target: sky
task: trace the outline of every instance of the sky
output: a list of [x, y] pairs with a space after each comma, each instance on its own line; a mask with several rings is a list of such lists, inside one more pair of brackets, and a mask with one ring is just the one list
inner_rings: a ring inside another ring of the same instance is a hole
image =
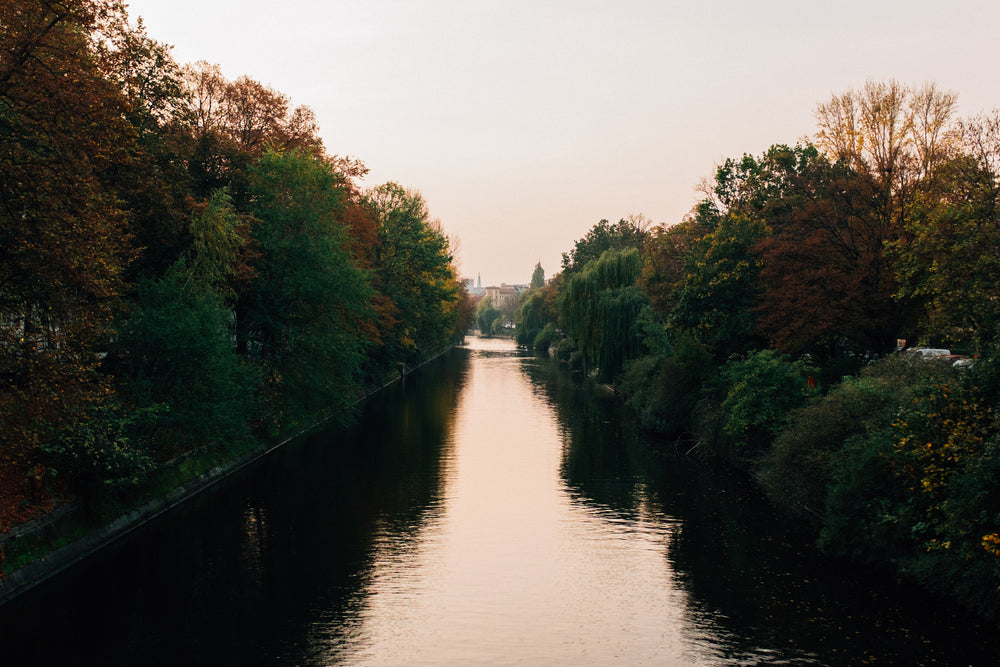
[[315, 111], [327, 152], [360, 159], [371, 170], [360, 184], [365, 189], [390, 181], [421, 192], [432, 214], [456, 240], [460, 273], [490, 284], [529, 282], [537, 261], [549, 277], [560, 270], [561, 256], [597, 222], [641, 214], [658, 225], [679, 223], [700, 198], [698, 188], [726, 158], [762, 154], [771, 144], [794, 144], [815, 134], [814, 109], [833, 95], [864, 87], [866, 81], [930, 82], [958, 94], [960, 117], [1000, 108], [996, 50], [1000, 5], [996, 0], [842, 0], [834, 3], [809, 0], [505, 0], [130, 0], [129, 16], [143, 18], [149, 37], [169, 45], [181, 65], [202, 60], [218, 65], [229, 80], [245, 74]]

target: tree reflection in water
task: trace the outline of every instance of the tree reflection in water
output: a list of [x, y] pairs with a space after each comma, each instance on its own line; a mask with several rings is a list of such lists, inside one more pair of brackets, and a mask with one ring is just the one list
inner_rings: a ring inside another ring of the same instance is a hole
[[791, 661], [797, 664], [858, 664], [881, 661], [890, 664], [983, 664], [989, 660], [978, 632], [996, 635], [994, 629], [977, 630], [961, 612], [945, 609], [913, 588], [822, 556], [812, 545], [809, 529], [777, 511], [742, 472], [680, 455], [673, 445], [641, 432], [623, 404], [608, 390], [560, 368], [550, 359], [537, 358], [525, 364], [524, 370], [540, 396], [547, 396], [567, 434], [561, 474], [576, 502], [587, 505], [611, 522], [627, 524], [639, 532], [651, 522], [669, 527], [662, 552], [674, 586], [684, 592], [688, 636], [706, 647], [712, 657], [728, 664], [761, 664]]
[[493, 341], [458, 350], [366, 404], [355, 428], [316, 432], [0, 609], [5, 664], [435, 664], [499, 662], [538, 664], [863, 664], [981, 664], [990, 644], [912, 591], [825, 559], [809, 546], [809, 535], [777, 514], [743, 476], [677, 455], [670, 445], [643, 435], [615, 396], [544, 359], [519, 352], [509, 343]]

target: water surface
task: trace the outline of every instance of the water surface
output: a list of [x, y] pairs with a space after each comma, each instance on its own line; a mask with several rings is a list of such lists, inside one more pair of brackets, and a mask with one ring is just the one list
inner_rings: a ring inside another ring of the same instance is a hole
[[997, 637], [904, 585], [822, 558], [795, 524], [780, 517], [742, 476], [678, 456], [670, 445], [641, 435], [616, 397], [565, 372], [552, 362], [519, 352], [507, 341], [475, 341], [367, 404], [355, 428], [316, 433], [0, 609], [4, 664], [205, 665], [519, 665], [990, 664]]

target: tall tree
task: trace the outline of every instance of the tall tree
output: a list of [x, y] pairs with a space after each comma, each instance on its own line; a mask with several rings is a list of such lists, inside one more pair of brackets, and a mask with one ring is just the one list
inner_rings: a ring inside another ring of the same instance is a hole
[[685, 258], [692, 247], [705, 232], [694, 220], [688, 219], [671, 227], [658, 226], [651, 229], [642, 251], [642, 271], [639, 284], [650, 298], [652, 308], [662, 316], [666, 316], [677, 304], [676, 297], [677, 291], [682, 284], [685, 276]]
[[127, 18], [117, 2], [98, 0], [75, 1], [13, 0], [0, 4], [0, 274], [0, 366], [5, 370], [0, 383], [0, 438], [18, 446], [39, 444], [50, 430], [66, 428], [106, 392], [94, 370], [110, 334], [124, 268], [134, 255], [125, 213], [107, 183], [107, 175], [131, 159], [136, 133], [126, 119], [130, 107], [119, 89], [104, 74], [95, 44]]
[[383, 347], [380, 353], [380, 363], [412, 362], [446, 344], [458, 331], [458, 309], [461, 293], [453, 265], [448, 241], [439, 226], [430, 219], [426, 203], [420, 194], [390, 182], [374, 188], [365, 194], [365, 199], [377, 223], [378, 241], [376, 248], [374, 284], [378, 292], [390, 299], [395, 309], [397, 324], [391, 331], [383, 331]]
[[892, 349], [905, 323], [906, 311], [894, 300], [895, 274], [886, 246], [897, 238], [898, 229], [886, 224], [879, 187], [867, 174], [858, 172], [843, 162], [834, 164], [812, 150], [810, 160], [787, 173], [781, 199], [763, 209], [770, 231], [757, 247], [762, 257], [763, 290], [756, 311], [759, 330], [771, 344], [789, 353], [834, 354], [839, 349], [855, 352], [884, 352]]
[[258, 355], [281, 409], [285, 410], [285, 421], [324, 411], [341, 412], [351, 402], [369, 344], [375, 337], [371, 306], [372, 292], [367, 275], [356, 267], [349, 255], [347, 232], [339, 218], [344, 205], [343, 176], [334, 171], [328, 163], [307, 152], [266, 153], [251, 172], [254, 216], [258, 221], [252, 234], [259, 245], [260, 256], [251, 292], [241, 295], [240, 324], [250, 352]]
[[916, 87], [905, 86], [896, 81], [884, 82], [868, 81], [860, 91], [851, 90], [833, 97], [816, 108], [818, 127], [817, 144], [836, 161], [844, 162], [860, 173], [868, 175], [880, 189], [886, 225], [902, 226], [918, 185], [948, 158], [954, 132], [951, 125], [957, 104], [957, 94], [940, 90], [933, 84]]
[[559, 317], [558, 301], [563, 283], [563, 274], [558, 274], [540, 288], [531, 290], [524, 295], [518, 304], [514, 319], [515, 323], [515, 335], [518, 345], [533, 346], [544, 351], [548, 348], [552, 340]]
[[693, 246], [686, 260], [684, 280], [676, 292], [677, 304], [668, 318], [669, 325], [690, 332], [710, 350], [720, 363], [734, 353], [741, 353], [758, 347], [760, 342], [755, 334], [756, 322], [752, 309], [760, 292], [760, 274], [762, 262], [756, 247], [767, 231], [763, 221], [736, 214], [726, 214], [720, 220], [716, 229], [703, 237]]
[[640, 311], [648, 304], [648, 299], [636, 285], [641, 269], [641, 260], [637, 249], [633, 248], [622, 251], [609, 250], [569, 277], [560, 295], [559, 308], [561, 321], [581, 352], [584, 369], [598, 374], [604, 380], [614, 380], [622, 370], [624, 363], [638, 354], [641, 343], [641, 333], [636, 321]]
[[531, 276], [530, 287], [532, 289], [542, 288], [545, 284], [545, 274], [540, 262], [540, 260], [536, 265]]
[[481, 299], [477, 306], [476, 313], [476, 324], [481, 336], [490, 337], [495, 333], [501, 319], [501, 313], [495, 306], [491, 298], [487, 296]]
[[938, 169], [935, 191], [919, 198], [906, 228], [906, 238], [893, 246], [901, 281], [900, 294], [921, 304], [924, 315], [917, 337], [951, 345], [981, 347], [995, 341], [1000, 334], [1000, 296], [995, 278], [1000, 269], [1000, 113], [996, 111], [959, 122], [961, 140], [959, 154]]
[[580, 270], [589, 262], [597, 259], [607, 250], [625, 250], [631, 248], [641, 250], [651, 223], [642, 215], [633, 215], [612, 224], [604, 218], [593, 226], [584, 237], [576, 241], [573, 250], [562, 255], [562, 268], [564, 273], [570, 273]]
[[238, 208], [247, 207], [249, 165], [269, 150], [299, 150], [319, 157], [324, 155], [314, 113], [307, 107], [291, 108], [289, 97], [246, 76], [230, 81], [225, 78], [218, 66], [200, 61], [184, 68], [183, 77], [191, 102], [188, 111], [193, 121], [196, 146], [190, 162], [196, 193], [204, 198], [220, 187], [228, 187]]
[[137, 137], [130, 162], [115, 163], [106, 175], [109, 185], [129, 212], [130, 226], [141, 255], [130, 267], [127, 275], [130, 281], [161, 277], [183, 252], [190, 239], [188, 228], [192, 214], [191, 181], [188, 169], [194, 146], [189, 95], [185, 86], [181, 67], [173, 60], [170, 47], [149, 38], [140, 18], [134, 28], [124, 21], [114, 24], [108, 35], [96, 44], [101, 67], [107, 78], [123, 93], [126, 117]]

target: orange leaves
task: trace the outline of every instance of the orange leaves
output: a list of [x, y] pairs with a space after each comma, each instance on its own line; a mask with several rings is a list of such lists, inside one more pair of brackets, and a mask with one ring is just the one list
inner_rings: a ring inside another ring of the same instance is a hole
[[992, 433], [995, 411], [980, 395], [976, 388], [959, 384], [960, 379], [931, 379], [916, 389], [910, 404], [892, 423], [896, 436], [891, 469], [909, 493], [908, 504], [913, 514], [912, 535], [929, 551], [954, 548], [970, 556], [984, 552], [1000, 557], [1000, 535], [995, 532], [998, 518], [989, 501], [995, 481], [991, 472], [993, 455]]
[[[70, 3], [11, 0], [0, 8], [0, 44], [5, 57], [0, 58], [0, 187], [5, 203], [0, 215], [0, 284], [4, 285], [0, 308], [7, 338], [16, 333], [19, 340], [0, 349], [0, 366], [5, 370], [0, 383], [0, 449], [13, 453], [23, 465], [39, 462], [38, 448], [67, 426], [68, 415], [106, 389], [94, 374], [99, 350], [110, 330], [125, 265], [133, 256], [126, 216], [108, 182], [110, 174], [130, 163], [136, 134], [123, 117], [126, 106], [119, 90], [104, 77], [95, 50], [100, 34], [125, 20], [120, 3], [102, 0], [82, 0]], [[30, 467], [13, 466], [4, 483], [9, 489], [23, 483]]]
[[[54, 480], [49, 477], [48, 469], [21, 456], [13, 457], [6, 449], [0, 449], [0, 537], [13, 526], [28, 521], [44, 514], [52, 509], [53, 498], [46, 496], [46, 490], [57, 491], [49, 488]], [[0, 563], [2, 563], [2, 548], [0, 548]]]
[[986, 552], [996, 557], [1000, 558], [1000, 533], [992, 533], [983, 536], [981, 540], [981, 545]]
[[218, 66], [202, 61], [185, 68], [184, 79], [191, 98], [191, 111], [199, 135], [216, 134], [235, 144], [242, 151], [258, 157], [268, 150], [287, 150], [320, 151], [322, 143], [318, 135], [318, 126], [314, 112], [307, 107], [291, 108], [289, 97], [246, 76], [242, 76], [233, 81], [226, 81]]

